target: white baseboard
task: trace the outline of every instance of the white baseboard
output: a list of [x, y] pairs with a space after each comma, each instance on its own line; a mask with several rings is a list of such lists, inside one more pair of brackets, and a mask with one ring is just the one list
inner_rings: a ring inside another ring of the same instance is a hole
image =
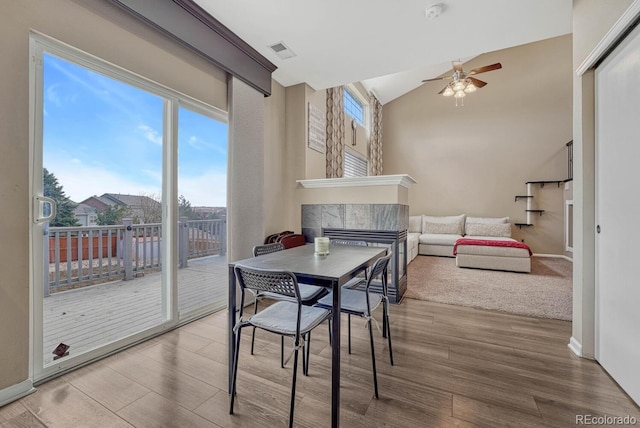
[[538, 257], [557, 258], [561, 258], [571, 262], [573, 262], [573, 259], [565, 255], [549, 254], [535, 253], [534, 252], [533, 257]]
[[577, 356], [579, 357], [583, 357], [582, 352], [582, 347], [580, 342], [579, 342], [572, 336], [568, 345], [569, 349]]
[[11, 402], [21, 398], [36, 391], [36, 390], [33, 386], [33, 382], [29, 379], [4, 389], [0, 390], [0, 407], [1, 407]]

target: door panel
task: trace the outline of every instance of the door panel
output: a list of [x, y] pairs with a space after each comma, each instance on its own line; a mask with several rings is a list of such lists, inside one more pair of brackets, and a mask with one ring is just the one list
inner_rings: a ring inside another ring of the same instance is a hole
[[636, 224], [640, 214], [640, 194], [637, 187], [640, 182], [640, 170], [637, 165], [640, 158], [640, 128], [638, 124], [638, 101], [640, 97], [640, 36], [637, 28], [623, 42], [596, 70], [596, 219], [599, 230], [596, 236], [596, 359], [636, 402], [640, 402], [640, 343], [636, 329], [640, 324], [640, 284], [637, 268], [640, 257], [640, 228]]

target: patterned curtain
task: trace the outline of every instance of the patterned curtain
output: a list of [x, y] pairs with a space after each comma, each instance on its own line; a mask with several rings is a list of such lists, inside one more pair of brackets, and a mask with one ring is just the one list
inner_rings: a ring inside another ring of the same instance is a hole
[[371, 124], [369, 161], [370, 163], [370, 175], [382, 175], [383, 171], [382, 158], [382, 148], [383, 144], [382, 137], [382, 106], [375, 96], [371, 95], [370, 99], [371, 113], [372, 119]]
[[344, 150], [345, 128], [344, 97], [344, 89], [343, 86], [332, 88], [327, 89], [326, 108], [326, 178], [336, 178], [343, 177], [344, 167]]

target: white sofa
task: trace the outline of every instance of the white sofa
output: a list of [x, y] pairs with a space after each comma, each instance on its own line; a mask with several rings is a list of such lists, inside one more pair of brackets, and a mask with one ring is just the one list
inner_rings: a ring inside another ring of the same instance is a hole
[[[418, 254], [452, 257], [456, 257], [456, 266], [462, 267], [523, 272], [530, 272], [530, 251], [528, 247], [524, 246], [511, 238], [511, 225], [508, 217], [493, 218], [479, 217], [467, 217], [463, 214], [456, 216], [410, 216], [409, 223], [409, 235], [418, 240]], [[454, 254], [454, 248], [457, 240], [464, 237], [468, 239], [484, 241], [483, 245], [474, 245], [470, 242], [458, 244]]]
[[415, 216], [410, 216], [409, 221], [409, 235], [413, 235], [414, 240], [417, 238], [418, 244], [417, 253], [421, 255], [429, 255], [453, 257], [453, 247], [457, 239], [462, 237], [464, 233], [464, 228], [465, 214], [454, 216], [429, 216], [425, 215]]

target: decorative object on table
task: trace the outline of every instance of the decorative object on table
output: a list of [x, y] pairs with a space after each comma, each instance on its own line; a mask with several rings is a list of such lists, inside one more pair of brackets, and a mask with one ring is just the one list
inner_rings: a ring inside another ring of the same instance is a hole
[[315, 255], [320, 256], [325, 256], [329, 255], [330, 238], [326, 237], [315, 237], [314, 239], [315, 251]]

